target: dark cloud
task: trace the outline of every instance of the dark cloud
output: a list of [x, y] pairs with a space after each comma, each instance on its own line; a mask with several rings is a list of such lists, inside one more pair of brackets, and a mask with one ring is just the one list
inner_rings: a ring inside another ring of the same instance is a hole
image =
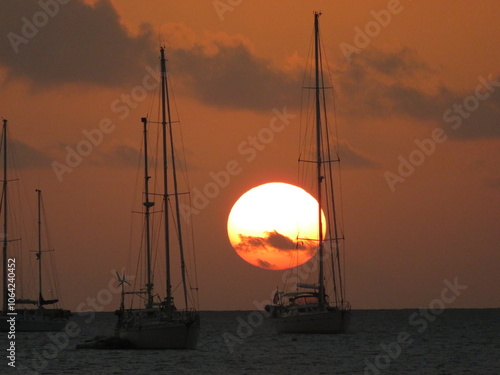
[[306, 241], [295, 242], [290, 238], [275, 231], [269, 232], [265, 232], [265, 237], [260, 237], [239, 235], [241, 242], [234, 247], [238, 251], [252, 251], [256, 248], [260, 248], [269, 250], [288, 251], [298, 250], [301, 251], [314, 251], [316, 248]]
[[485, 185], [490, 188], [497, 190], [500, 190], [500, 177], [495, 176], [493, 177], [489, 177], [485, 178]]
[[[397, 117], [406, 116], [423, 122], [434, 127], [438, 126], [443, 128], [449, 137], [462, 140], [495, 137], [500, 136], [500, 128], [498, 123], [500, 115], [500, 77], [489, 76], [489, 80], [495, 82], [489, 92], [482, 82], [488, 80], [488, 75], [478, 77], [477, 86], [472, 87], [470, 92], [457, 92], [438, 81], [436, 72], [420, 59], [417, 53], [406, 48], [393, 51], [387, 51], [372, 49], [364, 51], [355, 57], [349, 65], [337, 75], [339, 79], [338, 86], [346, 104], [341, 110], [346, 116], [362, 118], [379, 117]], [[476, 102], [480, 104], [472, 111], [466, 111], [464, 116], [455, 110], [456, 106], [474, 108]], [[488, 96], [483, 100], [475, 99], [476, 88], [482, 84], [481, 94]], [[452, 110], [447, 121], [444, 117], [447, 110]]]
[[[89, 156], [89, 162], [94, 165], [101, 165], [116, 167], [137, 167], [140, 159], [140, 155], [138, 150], [134, 148], [124, 145], [118, 145], [111, 150], [106, 152], [99, 151], [96, 147], [93, 154]], [[149, 164], [153, 167], [155, 163], [155, 160], [151, 159]]]
[[[445, 112], [456, 104], [462, 106], [467, 97], [475, 94], [476, 87], [472, 87], [469, 93], [456, 91], [441, 82], [437, 71], [419, 57], [416, 51], [406, 46], [395, 50], [367, 49], [354, 58], [351, 64], [336, 72], [333, 84], [343, 106], [337, 106], [340, 113], [350, 118], [412, 118], [428, 125], [443, 127], [450, 138], [463, 139], [498, 137], [500, 133], [498, 122], [500, 115], [500, 87], [493, 87], [494, 91], [488, 93], [488, 99], [480, 101], [479, 107], [463, 120], [459, 127], [450, 128], [451, 123], [443, 118]], [[274, 68], [269, 61], [258, 58], [243, 41], [239, 42], [232, 40], [212, 40], [212, 48], [193, 43], [188, 49], [175, 49], [171, 52], [174, 67], [184, 76], [192, 94], [201, 100], [214, 106], [261, 110], [267, 110], [278, 103], [285, 103], [292, 108], [298, 108], [303, 84], [301, 80], [302, 75], [298, 70], [298, 65], [292, 70], [282, 71]], [[352, 166], [374, 166], [373, 162], [350, 148], [346, 148], [347, 154], [344, 160], [352, 162]]]
[[257, 259], [257, 262], [260, 267], [266, 269], [277, 269], [278, 267], [274, 264], [272, 264], [266, 261], [261, 259]]
[[367, 49], [363, 51], [364, 56], [366, 60], [370, 61], [372, 68], [388, 76], [402, 75], [411, 76], [418, 75], [423, 72], [430, 73], [434, 70], [427, 64], [419, 59], [418, 55], [415, 50], [413, 50], [407, 47], [403, 47], [394, 53], [387, 53], [379, 49]]
[[[93, 166], [102, 166], [120, 168], [143, 168], [143, 160], [144, 155], [137, 149], [128, 145], [118, 143], [107, 147], [95, 146], [90, 154], [81, 159], [86, 163]], [[57, 149], [64, 151], [58, 155], [58, 162], [64, 161], [69, 149], [73, 150], [77, 150], [77, 144], [71, 144], [57, 143]], [[177, 157], [176, 162], [177, 168], [184, 170], [188, 169], [193, 170], [197, 169], [196, 165]], [[160, 161], [153, 157], [155, 153], [153, 149], [148, 159], [149, 167], [151, 170], [155, 169]], [[168, 159], [167, 162], [170, 167], [171, 159]], [[178, 156], [183, 153], [177, 152]]]
[[[0, 51], [0, 63], [8, 68], [8, 78], [26, 78], [36, 86], [47, 86], [68, 83], [89, 83], [110, 86], [117, 86], [135, 82], [142, 76], [146, 65], [155, 63], [156, 59], [152, 46], [151, 30], [144, 26], [137, 36], [131, 36], [120, 23], [118, 15], [109, 0], [101, 0], [93, 6], [88, 5], [79, 0], [73, 0], [66, 4], [60, 4], [56, 1], [50, 2], [41, 2], [33, 0], [4, 0], [1, 5], [0, 22]], [[41, 3], [58, 4], [46, 10], [42, 9]]]
[[[281, 234], [276, 231], [272, 231], [274, 232], [266, 232], [267, 237], [266, 240], [267, 244], [268, 244], [277, 249], [282, 250], [291, 250], [296, 248], [296, 245], [294, 241], [288, 237]], [[303, 249], [303, 247], [299, 245], [298, 247], [299, 249]]]
[[272, 67], [269, 61], [256, 57], [244, 44], [226, 45], [221, 42], [214, 42], [216, 46], [216, 53], [209, 53], [201, 46], [195, 46], [190, 49], [179, 49], [170, 51], [172, 65], [176, 71], [183, 74], [187, 77], [186, 81], [192, 94], [204, 102], [214, 106], [246, 109], [267, 110], [276, 106], [285, 104], [290, 107], [297, 107], [300, 97], [301, 82], [296, 75], [283, 72]]
[[375, 168], [379, 167], [378, 163], [377, 163], [370, 158], [359, 151], [354, 149], [346, 140], [339, 141], [339, 152], [343, 165], [349, 168]]
[[[120, 22], [118, 14], [109, 0], [101, 0], [92, 6], [76, 0], [63, 5], [57, 1], [47, 2], [58, 6], [50, 11], [43, 10], [41, 4], [48, 3], [35, 0], [4, 0], [0, 17], [0, 64], [7, 68], [7, 79], [20, 78], [26, 79], [39, 87], [69, 83], [88, 83], [107, 86], [118, 86], [137, 83], [144, 74], [146, 66], [156, 64], [157, 55], [152, 29], [145, 25], [137, 35], [131, 35]], [[458, 105], [464, 106], [470, 96], [474, 98], [476, 87], [471, 87], [470, 92], [458, 92], [439, 81], [438, 72], [420, 58], [416, 51], [406, 47], [393, 50], [366, 48], [335, 74], [334, 86], [342, 106], [338, 106], [339, 114], [358, 119], [407, 117], [444, 128], [450, 138], [465, 140], [500, 136], [500, 89], [497, 83], [500, 77], [492, 74], [493, 87], [481, 89], [489, 98], [479, 101], [477, 108], [458, 119], [446, 121], [443, 117], [446, 112]], [[180, 24], [168, 31], [167, 55], [172, 72], [183, 82], [182, 86], [189, 94], [210, 105], [218, 107], [266, 111], [276, 106], [299, 107], [303, 73], [300, 62], [290, 68], [285, 61], [279, 69], [270, 61], [259, 57], [242, 37], [231, 36], [221, 33], [200, 39]], [[358, 157], [352, 160], [358, 165], [371, 163]], [[461, 126], [450, 127], [458, 120]], [[486, 81], [491, 73], [487, 72], [483, 77]], [[469, 107], [475, 103], [470, 98]]]
[[50, 167], [52, 160], [49, 156], [23, 142], [15, 140], [10, 140], [8, 147], [11, 150], [10, 153], [12, 157], [12, 163], [14, 168], [27, 169], [32, 169], [45, 168]]

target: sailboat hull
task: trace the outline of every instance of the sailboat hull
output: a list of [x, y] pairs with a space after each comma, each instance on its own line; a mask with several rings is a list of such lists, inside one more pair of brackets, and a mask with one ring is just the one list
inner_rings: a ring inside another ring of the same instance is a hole
[[330, 311], [326, 311], [293, 315], [273, 317], [272, 319], [275, 329], [279, 333], [291, 333], [318, 334], [323, 333], [327, 334], [338, 333], [346, 333], [350, 319], [350, 310], [332, 310]]
[[143, 320], [138, 324], [134, 324], [126, 326], [118, 327], [117, 334], [121, 339], [129, 341], [135, 349], [196, 349], [200, 331], [200, 323], [199, 316], [195, 315], [185, 320], [179, 320], [147, 319]]

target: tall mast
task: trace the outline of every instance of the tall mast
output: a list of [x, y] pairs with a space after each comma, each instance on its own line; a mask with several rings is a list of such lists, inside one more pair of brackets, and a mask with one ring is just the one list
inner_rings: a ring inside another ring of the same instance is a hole
[[149, 201], [149, 181], [150, 177], [148, 174], [148, 159], [147, 136], [147, 119], [142, 117], [141, 121], [143, 122], [144, 144], [144, 157], [145, 179], [145, 199], [144, 203], [145, 209], [146, 240], [147, 269], [147, 282], [146, 286], [147, 292], [147, 302], [146, 307], [151, 308], [153, 303], [153, 299], [152, 294], [153, 285], [151, 281], [151, 249], [150, 226], [150, 209], [155, 203]]
[[3, 140], [4, 156], [3, 191], [3, 211], [4, 215], [3, 234], [3, 289], [3, 298], [2, 311], [5, 316], [7, 313], [8, 302], [7, 287], [7, 245], [8, 241], [7, 222], [7, 167], [7, 120], [3, 118]]
[[[181, 266], [181, 273], [185, 307], [187, 310], [187, 288], [185, 274], [185, 267], [183, 243], [182, 228], [180, 217], [180, 211], [178, 195], [178, 186], [176, 172], [175, 154], [173, 136], [171, 114], [168, 90], [168, 83], [166, 75], [166, 70], [164, 54], [164, 49], [161, 47], [162, 67], [162, 101], [163, 115], [164, 117], [162, 122], [163, 128], [163, 146], [164, 167], [165, 175], [164, 179], [165, 189], [165, 215], [167, 215], [167, 194], [166, 185], [167, 181], [166, 172], [167, 168], [166, 153], [166, 133], [165, 108], [167, 117], [170, 142], [170, 146], [172, 167], [173, 182], [177, 229]], [[170, 275], [169, 268], [167, 268], [167, 278], [168, 282], [167, 289], [169, 288], [170, 282]], [[167, 250], [166, 258], [169, 263], [169, 250], [167, 246]], [[168, 230], [168, 225], [165, 230], [166, 234]], [[167, 291], [167, 299], [168, 297], [168, 289]], [[165, 220], [166, 224], [167, 225], [167, 220]]]
[[38, 307], [42, 306], [43, 299], [42, 292], [42, 257], [41, 234], [41, 190], [36, 189], [37, 194], [37, 198], [38, 226], [38, 250], [36, 255], [38, 262], [38, 275], [39, 281], [38, 279], [39, 290]]
[[322, 209], [322, 185], [323, 177], [321, 172], [322, 164], [321, 141], [321, 124], [320, 91], [320, 81], [319, 58], [319, 25], [318, 20], [321, 13], [315, 12], [314, 17], [315, 47], [315, 95], [316, 117], [316, 126], [317, 170], [318, 185], [317, 186], [318, 212], [318, 230], [319, 252], [319, 304], [324, 306], [325, 300], [324, 279], [323, 262], [324, 250], [323, 246]]
[[166, 264], [166, 300], [167, 306], [173, 305], [172, 298], [170, 254], [169, 223], [168, 198], [168, 185], [167, 162], [167, 145], [166, 141], [167, 135], [167, 111], [168, 113], [168, 124], [171, 125], [170, 105], [169, 103], [166, 70], [166, 63], [163, 46], [160, 50], [161, 56], [161, 78], [162, 86], [161, 90], [162, 112], [162, 130], [163, 152], [163, 185], [164, 189], [163, 193], [164, 205], [164, 225]]

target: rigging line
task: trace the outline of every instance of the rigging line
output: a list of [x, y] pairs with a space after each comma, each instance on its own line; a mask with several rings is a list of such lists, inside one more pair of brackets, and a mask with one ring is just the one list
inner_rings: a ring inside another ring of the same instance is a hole
[[[160, 163], [158, 162], [159, 158], [159, 154], [161, 150], [160, 142], [161, 138], [161, 127], [156, 125], [156, 134], [154, 138], [155, 140], [154, 146], [151, 159], [152, 166], [154, 177], [152, 180], [153, 185], [152, 188], [153, 193], [150, 195], [153, 195], [153, 200], [156, 200], [157, 193], [161, 188], [159, 184], [161, 180], [161, 175], [162, 171], [160, 168]], [[158, 105], [158, 111], [157, 115], [159, 116], [160, 109]]]
[[[333, 218], [333, 223], [328, 223], [329, 236], [332, 237], [332, 225], [335, 236], [336, 239], [337, 235], [337, 227], [335, 207], [334, 193], [332, 175], [332, 168], [331, 163], [325, 163], [322, 168], [324, 177], [328, 179], [328, 183], [325, 187], [325, 192], [327, 197], [326, 202], [327, 211], [329, 212], [328, 216]], [[321, 146], [323, 155], [327, 156], [328, 160], [331, 160], [330, 133], [328, 123], [328, 114], [326, 106], [326, 90], [322, 90], [323, 115], [325, 131], [325, 139]], [[338, 303], [337, 280], [333, 259], [335, 255], [332, 253], [331, 242], [329, 242], [329, 249], [331, 257], [331, 268], [333, 284], [333, 291], [336, 305]], [[324, 50], [320, 48], [319, 55], [319, 60], [321, 76], [321, 83], [322, 87], [325, 87], [325, 78], [323, 65], [324, 57], [322, 51]]]
[[[142, 283], [141, 279], [143, 275], [142, 275], [140, 270], [145, 266], [142, 264], [143, 260], [142, 253], [143, 255], [143, 248], [145, 240], [145, 228], [146, 226], [144, 220], [141, 220], [142, 224], [141, 229], [142, 227], [139, 245], [139, 249], [137, 259], [135, 273], [136, 276], [134, 280], [133, 286], [133, 290], [137, 290], [138, 288], [138, 283]], [[132, 308], [135, 300], [135, 294], [132, 294], [132, 298], [130, 300], [130, 308]], [[141, 277], [138, 276], [141, 275]]]
[[[199, 301], [198, 284], [197, 260], [196, 253], [196, 245], [194, 233], [194, 224], [192, 220], [191, 219], [190, 226], [190, 234], [192, 246], [193, 262], [194, 276], [194, 280], [196, 291], [196, 295], [195, 299], [196, 305], [195, 304], [197, 310], [199, 307]], [[188, 197], [188, 201], [191, 207], [192, 204], [191, 197], [189, 193]]]
[[[159, 258], [160, 248], [160, 239], [162, 235], [161, 227], [163, 223], [162, 215], [154, 215], [155, 212], [151, 212], [150, 220], [151, 224], [151, 232], [153, 240], [152, 244], [153, 256], [153, 261], [151, 273], [155, 284], [157, 284], [155, 279], [159, 273], [159, 283], [162, 283], [161, 273], [154, 272], [157, 266], [157, 262]], [[156, 141], [153, 154], [154, 156], [151, 161], [153, 165], [154, 174], [152, 191], [149, 195], [153, 197], [153, 201], [155, 201], [159, 195], [163, 196], [163, 194], [155, 193], [160, 189], [159, 184], [161, 171], [159, 167], [160, 163], [158, 163], [159, 158], [161, 134], [161, 127], [156, 125], [156, 134], [155, 139]], [[158, 100], [157, 112], [157, 116], [159, 116], [160, 110], [160, 103]], [[163, 206], [163, 198], [162, 201], [162, 208]], [[148, 122], [150, 125], [152, 122]]]
[[[50, 252], [49, 255], [49, 261], [51, 269], [51, 273], [48, 279], [49, 285], [52, 289], [51, 294], [51, 298], [54, 299], [58, 296], [61, 301], [63, 296], [60, 289], [60, 284], [56, 267], [56, 259], [55, 255]], [[44, 198], [42, 193], [41, 198], [41, 208], [43, 220], [47, 249], [53, 249], [51, 242], [49, 226], [49, 221], [48, 223]]]
[[[186, 309], [188, 308], [187, 299], [187, 290], [185, 280], [185, 265], [182, 232], [180, 217], [179, 199], [178, 192], [178, 187], [176, 173], [176, 168], [174, 147], [173, 134], [171, 121], [168, 125], [170, 140], [170, 144], [172, 165], [173, 185], [174, 191], [175, 211], [176, 217], [177, 229], [179, 233], [178, 238], [179, 251], [180, 255], [181, 269], [181, 273], [183, 288], [185, 305]], [[170, 109], [168, 109], [169, 117], [170, 122]], [[167, 99], [167, 106], [169, 105], [169, 101]]]
[[[164, 221], [163, 223], [164, 216], [161, 214], [159, 215], [152, 215], [158, 217], [154, 224], [154, 228], [153, 232], [155, 235], [156, 240], [155, 247], [155, 262], [154, 266], [156, 267], [156, 263], [157, 259], [162, 260], [161, 256], [162, 256], [161, 248], [162, 240], [164, 239], [162, 230], [164, 226]], [[163, 285], [165, 281], [163, 277], [164, 273], [162, 267], [160, 262], [158, 270], [163, 272], [157, 272], [158, 276], [158, 284]], [[163, 198], [163, 194], [156, 194], [162, 197], [161, 202], [161, 210], [156, 212], [163, 213], [165, 209], [165, 202]]]
[[[335, 87], [332, 90], [332, 101], [334, 121], [334, 129], [336, 142], [335, 143], [337, 155], [337, 158], [340, 162], [340, 146], [339, 129], [337, 115], [336, 100], [336, 96]], [[340, 196], [340, 210], [341, 214], [340, 216], [341, 224], [340, 228], [342, 233], [344, 227], [343, 206], [343, 195], [342, 197], [343, 192], [341, 178], [342, 178], [341, 169], [341, 162], [338, 165], [339, 170], [338, 177], [339, 181], [338, 185], [338, 189]], [[328, 68], [327, 72], [329, 79], [333, 86], [333, 80], [331, 71]], [[328, 55], [325, 55], [325, 59], [328, 67], [329, 66]]]
[[[337, 157], [339, 161], [338, 166], [338, 179], [337, 190], [339, 194], [340, 202], [340, 225], [339, 230], [343, 239], [345, 237], [344, 232], [343, 200], [342, 178], [340, 158], [340, 139], [338, 133], [339, 129], [337, 119], [336, 100], [335, 89], [332, 89], [332, 101], [334, 121], [335, 142]], [[342, 246], [343, 254], [343, 265], [341, 270], [340, 263], [340, 253], [341, 249], [338, 248], [336, 252], [337, 256], [337, 260], [338, 272], [342, 272], [340, 275], [340, 283], [342, 302], [343, 303], [345, 296], [345, 283], [342, 281], [345, 277], [345, 241], [343, 241], [343, 248]], [[331, 71], [328, 69], [327, 71], [329, 79], [333, 86], [333, 82]], [[329, 65], [328, 60], [328, 56], [325, 54], [325, 59], [328, 67]]]
[[[186, 154], [186, 149], [184, 139], [183, 130], [182, 132], [183, 127], [178, 125], [178, 132], [180, 140], [181, 146], [182, 155], [179, 153], [178, 148], [174, 149], [175, 154], [176, 166], [181, 169], [182, 175], [188, 191], [190, 190], [190, 185], [188, 169], [188, 164]], [[168, 74], [167, 78], [170, 90], [170, 98], [172, 99], [173, 103], [174, 112], [177, 117], [177, 121], [172, 121], [172, 123], [181, 123], [179, 111], [178, 111], [174, 88], [173, 87], [173, 83]]]
[[[328, 179], [328, 183], [325, 187], [326, 204], [329, 217], [333, 218], [333, 223], [329, 222], [328, 225], [328, 229], [329, 237], [337, 236], [337, 227], [334, 194], [334, 188], [331, 170], [331, 165], [324, 164], [323, 169], [323, 175]], [[322, 93], [324, 124], [325, 122], [325, 139], [323, 145], [323, 151], [327, 156], [327, 160], [331, 160], [330, 133], [326, 103], [326, 93], [324, 89]], [[338, 304], [337, 277], [334, 264], [334, 255], [329, 241], [329, 246], [333, 285], [332, 284], [333, 291], [333, 295], [336, 305]], [[323, 64], [323, 54], [321, 49], [320, 52], [321, 76], [321, 82], [322, 86], [325, 86], [325, 80]], [[332, 233], [332, 225], [333, 227], [333, 233]], [[326, 188], [328, 185], [328, 191]]]
[[[26, 215], [29, 218], [34, 218], [35, 216], [32, 206], [29, 204], [22, 204], [27, 200], [21, 197], [29, 197], [28, 190], [21, 172], [21, 167], [19, 163], [20, 158], [18, 154], [18, 141], [12, 141], [8, 150], [10, 152], [9, 159], [11, 163], [10, 170], [13, 171], [14, 177], [11, 181], [16, 181], [19, 183], [13, 184], [14, 188], [10, 190], [14, 199], [19, 205], [19, 209], [14, 212], [10, 211], [15, 228], [21, 233], [28, 233], [28, 230], [26, 226]], [[10, 137], [11, 131], [7, 129], [8, 136]]]
[[[177, 166], [181, 169], [184, 180], [189, 192], [190, 185], [189, 174], [187, 170], [188, 168], [186, 153], [186, 149], [184, 146], [184, 139], [182, 130], [182, 126], [178, 126], [178, 130], [180, 138], [182, 154], [182, 158], [179, 154], [177, 148], [172, 150], [175, 154], [175, 158]], [[173, 87], [173, 83], [168, 73], [166, 78], [167, 78], [170, 95], [171, 100], [172, 99], [174, 112], [177, 118], [177, 121], [171, 121], [172, 123], [175, 122], [179, 123], [181, 122], [175, 95], [175, 91]], [[190, 229], [191, 239], [193, 258], [195, 277], [195, 281], [197, 287], [198, 284], [196, 260], [195, 241], [193, 226], [193, 222], [191, 220], [190, 225]], [[191, 289], [191, 280], [190, 280], [188, 271], [186, 268], [186, 274], [187, 274], [189, 283]], [[196, 294], [197, 298], [196, 305], [199, 306], [199, 297], [197, 292]], [[190, 194], [188, 194], [190, 206], [192, 203]], [[194, 302], [190, 292], [189, 297], [192, 303]], [[171, 211], [173, 215], [173, 210], [171, 210]], [[177, 235], [179, 238], [179, 233]]]
[[[155, 272], [158, 259], [159, 247], [159, 237], [161, 234], [161, 230], [158, 230], [160, 224], [158, 222], [157, 215], [150, 211], [149, 213], [150, 227], [150, 240], [151, 238], [150, 247], [151, 255], [152, 259], [150, 272], [151, 284], [156, 285], [157, 272]], [[154, 177], [149, 180], [152, 184], [151, 190], [149, 193], [149, 197], [154, 204], [158, 195], [154, 193], [158, 190], [158, 183], [159, 179], [158, 176], [160, 172], [158, 167], [159, 163], [157, 161], [160, 148], [159, 144], [160, 136], [159, 138], [160, 131], [160, 127], [156, 127], [155, 143], [151, 155], [147, 155], [152, 166], [152, 173]], [[149, 120], [147, 124], [150, 124]]]
[[[345, 237], [344, 230], [345, 226], [343, 212], [344, 212], [343, 205], [343, 189], [341, 167], [342, 165], [339, 161], [338, 166], [338, 189], [340, 197], [340, 230], [343, 238]], [[334, 111], [335, 131], [335, 136], [337, 140], [339, 139], [337, 122], [336, 113], [335, 90], [333, 90], [333, 99], [332, 97]], [[345, 240], [341, 243], [343, 243], [342, 265], [343, 277], [344, 279], [346, 277], [346, 273], [345, 260], [346, 256], [345, 245]], [[343, 303], [346, 297], [346, 293], [345, 289], [346, 287], [345, 283], [343, 283], [342, 293]], [[340, 145], [339, 147], [339, 153], [340, 151]]]
[[[140, 167], [142, 164], [144, 138], [141, 138], [140, 143], [140, 149], [139, 156], [137, 159], [136, 174], [133, 193], [131, 201], [131, 207], [130, 211], [133, 212], [135, 207], [138, 203], [138, 198], [139, 196], [138, 191], [139, 181]], [[129, 241], [127, 261], [126, 265], [127, 269], [132, 269], [132, 252], [134, 240], [134, 235], [135, 231], [138, 226], [134, 224], [134, 216], [136, 215], [131, 214], [130, 219]], [[137, 289], [136, 288], [138, 277], [134, 277], [134, 282], [133, 289]], [[137, 268], [134, 275], [138, 276]], [[142, 235], [141, 237], [141, 244], [142, 242]], [[133, 300], [133, 297], [130, 299]]]
[[[43, 195], [40, 195], [40, 201], [41, 217], [43, 217], [42, 221], [44, 230], [45, 230], [45, 237], [47, 240], [47, 247], [43, 246], [40, 248], [45, 249], [50, 249], [52, 248], [48, 246], [47, 227], [45, 213], [43, 207]], [[49, 261], [52, 275], [53, 278], [55, 276], [52, 259], [52, 254], [51, 253], [47, 254], [44, 254], [48, 256], [43, 258]], [[53, 285], [52, 286], [51, 277], [46, 280], [49, 284], [49, 288], [52, 289]], [[40, 262], [41, 260], [42, 259], [37, 260]], [[43, 239], [43, 235], [40, 234], [42, 237]]]
[[[157, 84], [156, 84], [154, 88], [154, 92], [149, 95], [149, 103], [146, 115], [145, 117], [149, 118], [151, 116], [149, 116], [155, 103], [157, 103], [158, 108], [160, 104], [160, 102], [155, 100], [157, 99], [155, 98], [159, 97], [159, 89], [161, 85]], [[160, 66], [159, 59], [158, 62], [156, 66], [158, 72], [160, 71], [159, 66]], [[156, 79], [159, 77], [154, 77], [157, 83], [160, 80]]]
[[[308, 104], [310, 100], [310, 93], [307, 89], [304, 94], [304, 90], [301, 90], [301, 99], [300, 108], [301, 120], [299, 123], [299, 160], [303, 152], [307, 152], [305, 150], [307, 142], [308, 125], [308, 116], [310, 105], [304, 105], [304, 98]], [[314, 34], [314, 29], [311, 31], [309, 47], [306, 60], [306, 68], [304, 71], [302, 81], [302, 87], [305, 86], [306, 82], [310, 83], [312, 74], [311, 69], [307, 69], [307, 65], [311, 64], [312, 57]], [[302, 134], [304, 134], [304, 142], [301, 141]], [[305, 115], [304, 112], [304, 107], [305, 109]]]
[[[151, 244], [153, 259], [151, 271], [152, 283], [156, 285], [156, 280], [157, 274], [162, 274], [155, 272], [157, 265], [157, 261], [159, 257], [160, 247], [161, 228], [162, 220], [161, 215], [154, 215], [155, 212], [150, 212], [151, 234], [152, 241]], [[160, 275], [159, 277], [160, 279], [159, 283], [161, 284], [162, 280]]]
[[[335, 203], [335, 196], [332, 172], [329, 165], [328, 172], [328, 176], [330, 184], [331, 208], [334, 221], [333, 225], [335, 242], [335, 249], [334, 253], [337, 259], [337, 272], [335, 272], [334, 263], [333, 259], [331, 259], [334, 284], [334, 292], [336, 303], [338, 303], [338, 299], [337, 286], [335, 281], [337, 278], [334, 274], [338, 275], [341, 302], [343, 299], [342, 293], [343, 289], [342, 275], [340, 267], [338, 231], [337, 210]], [[326, 92], [323, 91], [324, 114], [325, 120], [325, 127], [327, 135], [326, 142], [327, 152], [329, 160], [332, 160], [331, 156], [330, 139], [329, 129], [327, 121], [326, 98]], [[325, 86], [323, 64], [323, 54], [321, 52], [322, 78], [322, 85]], [[338, 152], [338, 147], [336, 147], [337, 158], [340, 160]], [[337, 145], [338, 141], [336, 137], [334, 144]], [[329, 77], [331, 81], [331, 76], [329, 76]], [[328, 69], [328, 62], [327, 67]], [[326, 172], [326, 165], [325, 170]]]
[[[18, 181], [18, 183], [9, 185], [10, 198], [9, 202], [16, 202], [18, 210], [9, 210], [7, 219], [10, 224], [8, 225], [20, 234], [30, 233], [26, 225], [27, 217], [32, 218], [34, 217], [33, 211], [30, 204], [22, 204], [27, 200], [22, 198], [31, 196], [27, 193], [27, 189], [23, 178], [21, 178], [21, 169], [18, 161], [19, 159], [17, 149], [18, 142], [11, 136], [12, 133], [9, 127], [6, 131], [7, 138], [14, 140], [7, 146], [9, 170], [13, 178], [5, 178], [9, 181]], [[25, 254], [26, 252], [22, 251], [23, 242], [21, 236], [16, 236], [20, 240], [15, 242], [11, 242], [10, 248], [15, 250], [11, 252], [16, 254], [16, 258], [21, 260], [21, 267], [17, 267], [21, 279], [24, 278], [22, 263], [26, 263], [24, 258], [27, 257], [30, 262], [32, 258]], [[21, 294], [24, 290], [24, 282], [21, 285]], [[21, 193], [22, 190], [24, 194]]]

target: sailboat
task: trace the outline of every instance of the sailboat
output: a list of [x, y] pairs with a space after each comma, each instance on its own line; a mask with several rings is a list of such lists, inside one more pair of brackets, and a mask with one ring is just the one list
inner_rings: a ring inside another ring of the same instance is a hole
[[[15, 299], [16, 284], [18, 286], [21, 281], [15, 279], [15, 258], [8, 258], [8, 246], [10, 242], [16, 240], [8, 237], [8, 214], [7, 187], [9, 181], [7, 171], [7, 120], [3, 119], [3, 135], [4, 167], [2, 200], [1, 204], [3, 212], [3, 251], [2, 255], [3, 259], [3, 293], [2, 314], [0, 318], [0, 331], [3, 332], [9, 331], [15, 321], [15, 332], [62, 331], [67, 324], [70, 311], [57, 308], [46, 308], [45, 306], [56, 304], [59, 300], [57, 299], [44, 300], [42, 284], [43, 280], [42, 275], [42, 253], [52, 250], [42, 250], [41, 194], [41, 190], [37, 189], [38, 225], [38, 249], [34, 251], [38, 262], [38, 299]], [[19, 305], [35, 305], [37, 308], [18, 308]]]
[[[166, 295], [163, 300], [155, 301], [153, 292], [152, 255], [151, 249], [152, 245], [150, 218], [154, 202], [150, 200], [148, 160], [148, 118], [142, 118], [144, 143], [144, 197], [143, 208], [145, 231], [146, 284], [144, 290], [127, 292], [122, 289], [122, 300], [120, 308], [117, 312], [118, 318], [116, 329], [116, 335], [121, 339], [130, 342], [132, 347], [140, 349], [196, 349], [200, 330], [200, 319], [199, 312], [188, 306], [188, 297], [182, 228], [180, 217], [180, 207], [177, 181], [169, 97], [164, 48], [160, 48], [161, 77], [161, 91], [163, 178], [164, 226], [166, 266]], [[184, 309], [179, 309], [175, 306], [172, 289], [171, 274], [170, 245], [174, 238], [178, 241], [181, 263], [181, 273], [184, 301]], [[125, 308], [124, 299], [127, 294], [136, 294], [144, 296], [144, 308]], [[175, 232], [170, 229], [170, 219], [169, 200], [172, 195], [174, 200]], [[171, 168], [167, 168], [167, 133], [170, 140]], [[168, 192], [168, 184], [169, 180], [173, 180], [173, 193]], [[119, 278], [123, 288], [126, 281], [124, 278]], [[168, 169], [173, 169], [169, 179]]]
[[[322, 13], [314, 12], [314, 86], [305, 88], [314, 90], [313, 107], [314, 131], [311, 137], [315, 156], [312, 160], [299, 159], [299, 161], [315, 166], [316, 196], [318, 203], [318, 245], [317, 256], [318, 268], [317, 283], [297, 283], [295, 290], [288, 292], [277, 290], [272, 305], [266, 306], [276, 331], [280, 333], [342, 333], [346, 331], [350, 320], [350, 304], [345, 299], [345, 293], [341, 263], [340, 254], [343, 237], [339, 223], [339, 207], [335, 206], [333, 183], [333, 169], [332, 164], [341, 160], [337, 157], [332, 156], [330, 141], [331, 134], [326, 114], [326, 99], [325, 90], [330, 88], [325, 86], [321, 58], [321, 48], [319, 26], [319, 17]], [[331, 284], [331, 295], [327, 289], [326, 284]], [[326, 273], [328, 264], [330, 272]], [[325, 214], [326, 223], [322, 220]]]

